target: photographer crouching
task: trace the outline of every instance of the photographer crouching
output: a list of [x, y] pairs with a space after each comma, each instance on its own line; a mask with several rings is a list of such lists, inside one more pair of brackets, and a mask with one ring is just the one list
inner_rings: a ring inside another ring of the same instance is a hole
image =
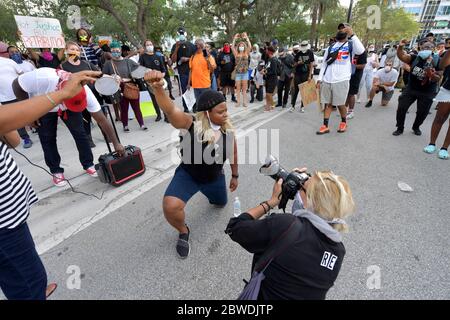
[[[290, 174], [280, 167], [279, 173], [270, 175], [276, 180], [271, 198], [237, 217], [231, 219], [225, 232], [245, 249], [254, 254], [252, 265], [252, 278], [239, 298], [241, 300], [282, 300], [325, 299], [328, 291], [333, 285], [339, 273], [345, 253], [341, 232], [346, 232], [349, 228], [343, 219], [354, 211], [354, 204], [350, 188], [346, 180], [330, 171], [319, 171], [310, 176], [305, 169], [296, 169]], [[264, 219], [260, 219], [278, 205], [280, 209], [286, 206], [287, 199], [295, 198], [292, 209], [293, 214], [270, 214]], [[294, 193], [290, 191], [294, 185], [298, 186]]]

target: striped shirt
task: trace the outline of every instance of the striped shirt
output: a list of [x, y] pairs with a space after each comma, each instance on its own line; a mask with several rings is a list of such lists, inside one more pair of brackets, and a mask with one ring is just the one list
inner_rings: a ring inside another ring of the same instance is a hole
[[25, 222], [29, 214], [31, 206], [38, 201], [38, 199], [28, 179], [17, 166], [14, 160], [8, 150], [6, 144], [0, 141], [0, 229], [6, 228], [11, 230]]
[[97, 66], [99, 61], [98, 60], [101, 55], [103, 49], [99, 48], [95, 49], [93, 44], [90, 44], [86, 46], [80, 45], [81, 51], [81, 60], [88, 61]]

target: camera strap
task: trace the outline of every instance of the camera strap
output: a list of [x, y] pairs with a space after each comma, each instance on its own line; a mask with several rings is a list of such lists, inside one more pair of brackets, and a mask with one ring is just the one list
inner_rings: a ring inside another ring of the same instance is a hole
[[278, 238], [273, 241], [256, 263], [253, 272], [264, 272], [265, 270], [272, 261], [282, 253], [295, 242], [298, 238], [299, 233], [302, 226], [296, 217], [289, 226]]

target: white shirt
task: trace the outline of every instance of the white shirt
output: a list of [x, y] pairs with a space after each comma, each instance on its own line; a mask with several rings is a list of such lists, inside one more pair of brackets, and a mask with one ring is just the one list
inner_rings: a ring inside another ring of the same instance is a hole
[[367, 59], [367, 63], [365, 67], [365, 71], [368, 72], [373, 72], [373, 70], [377, 68], [376, 61], [377, 63], [377, 57], [378, 57], [376, 53], [373, 53], [369, 55]]
[[11, 101], [16, 99], [15, 95], [12, 88], [12, 83], [19, 75], [23, 73], [16, 62], [11, 59], [7, 58], [0, 57], [0, 102], [6, 102]]
[[[318, 81], [321, 81], [329, 83], [336, 83], [350, 80], [352, 73], [352, 58], [350, 54], [348, 41], [347, 43], [337, 42], [332, 46], [331, 53], [335, 52], [340, 48], [337, 58], [331, 65], [327, 65], [326, 61], [328, 57], [328, 49], [326, 49], [324, 56], [323, 61], [318, 79]], [[360, 55], [365, 52], [365, 48], [361, 42], [355, 34], [350, 41], [352, 41], [352, 55]]]
[[[33, 71], [20, 75], [18, 81], [21, 88], [31, 96], [35, 96], [53, 92], [58, 90], [56, 89], [60, 79], [56, 73], [56, 69], [50, 68], [40, 68]], [[99, 112], [101, 109], [100, 105], [95, 97], [95, 96], [86, 84], [84, 87], [87, 97], [87, 110], [91, 113]], [[62, 110], [66, 110], [66, 107], [60, 104], [49, 112], [56, 112], [60, 109]]]
[[18, 66], [22, 71], [24, 73], [32, 71], [36, 69], [36, 67], [30, 62], [26, 60], [22, 60], [24, 61], [20, 64], [18, 64]]
[[253, 70], [257, 68], [261, 59], [261, 55], [262, 56], [260, 52], [253, 52], [253, 50], [250, 54], [250, 60], [249, 69]]
[[397, 70], [393, 69], [389, 72], [385, 72], [385, 69], [383, 68], [379, 70], [378, 70], [375, 75], [374, 78], [378, 78], [380, 81], [380, 83], [394, 82], [394, 84], [392, 86], [388, 87], [386, 87], [387, 91], [391, 91], [394, 90], [395, 86], [395, 85], [397, 82], [399, 74]]

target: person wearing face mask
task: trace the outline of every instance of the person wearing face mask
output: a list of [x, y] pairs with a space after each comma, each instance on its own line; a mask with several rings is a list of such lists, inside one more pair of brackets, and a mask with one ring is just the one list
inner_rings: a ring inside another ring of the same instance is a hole
[[277, 51], [279, 51], [279, 58], [278, 58], [281, 63], [281, 67], [282, 69], [280, 77], [278, 81], [278, 98], [277, 107], [287, 108], [286, 107], [288, 101], [291, 84], [293, 78], [294, 66], [294, 57], [290, 54], [289, 54], [285, 48], [281, 48]]
[[223, 208], [227, 203], [227, 190], [223, 166], [226, 160], [230, 160], [232, 176], [229, 186], [230, 191], [234, 192], [238, 186], [238, 173], [237, 146], [233, 127], [228, 115], [226, 102], [221, 92], [206, 89], [200, 96], [197, 102], [197, 113], [193, 116], [187, 114], [176, 108], [165, 92], [162, 86], [163, 75], [157, 71], [151, 71], [145, 75], [145, 79], [152, 87], [161, 109], [167, 114], [170, 122], [176, 129], [180, 129], [181, 162], [164, 195], [163, 204], [164, 214], [167, 220], [179, 233], [176, 249], [178, 256], [183, 259], [188, 257], [190, 250], [189, 238], [190, 230], [186, 224], [185, 213], [185, 206], [192, 197], [200, 191], [208, 198], [210, 204]]
[[[249, 69], [249, 59], [250, 53], [251, 43], [246, 33], [236, 34], [233, 39], [233, 42], [231, 48], [236, 60], [235, 73], [235, 77], [237, 100], [237, 107], [244, 106], [242, 107], [247, 107], [247, 103], [248, 99], [247, 92], [249, 77], [248, 71]], [[240, 41], [236, 46], [236, 42], [239, 37], [245, 41]], [[242, 100], [241, 97], [241, 92], [242, 94]]]
[[80, 47], [81, 51], [80, 59], [91, 63], [96, 66], [99, 66], [99, 61], [103, 53], [102, 49], [97, 45], [92, 42], [92, 35], [88, 29], [81, 28], [76, 31], [77, 42]]
[[223, 50], [222, 51], [217, 58], [219, 70], [220, 83], [225, 100], [227, 100], [227, 93], [231, 93], [231, 99], [234, 103], [237, 101], [235, 95], [235, 82], [232, 78], [231, 75], [235, 67], [235, 57], [231, 51], [231, 47], [229, 42], [225, 42], [223, 46]]
[[403, 49], [408, 42], [407, 40], [402, 40], [397, 50], [397, 55], [401, 61], [410, 65], [411, 69], [408, 85], [403, 91], [399, 98], [396, 120], [397, 129], [393, 133], [394, 137], [403, 134], [406, 114], [410, 106], [417, 101], [417, 111], [415, 120], [412, 127], [414, 134], [418, 136], [422, 134], [420, 127], [428, 115], [430, 109], [438, 89], [438, 84], [441, 79], [442, 72], [439, 71], [439, 56], [432, 53], [435, 47], [434, 43], [424, 40], [419, 44], [420, 48], [418, 55], [411, 54], [407, 54]]
[[[191, 86], [194, 90], [194, 94], [197, 101], [202, 93], [207, 90], [211, 89], [211, 75], [214, 71], [216, 67], [215, 60], [205, 48], [205, 43], [203, 39], [196, 39], [195, 43], [197, 50], [194, 55], [190, 57], [189, 64], [190, 72], [189, 76], [188, 89], [189, 91]], [[195, 105], [194, 107], [194, 113], [195, 111]]]
[[[182, 26], [178, 30], [178, 34], [176, 43], [172, 46], [170, 55], [171, 59], [175, 66], [176, 70], [178, 73], [182, 94], [184, 94], [188, 88], [189, 78], [190, 72], [189, 63], [191, 56], [195, 54], [196, 48], [191, 42], [187, 41], [186, 31]], [[190, 113], [183, 98], [183, 102], [184, 112]]]
[[377, 71], [374, 76], [373, 81], [372, 88], [369, 95], [369, 100], [366, 106], [368, 108], [372, 106], [372, 102], [376, 94], [382, 91], [382, 99], [381, 103], [382, 107], [387, 106], [392, 97], [394, 93], [395, 84], [397, 83], [398, 75], [398, 71], [393, 68], [393, 60], [389, 60], [385, 62], [385, 67]]
[[[313, 80], [314, 64], [315, 59], [314, 54], [310, 47], [309, 42], [305, 40], [301, 42], [301, 45], [296, 45], [293, 47], [294, 57], [294, 91], [292, 95], [291, 106], [291, 112], [295, 111], [295, 107], [297, 99], [299, 92], [299, 85], [307, 81]], [[303, 103], [301, 103], [300, 112], [304, 113], [304, 108]]]
[[346, 24], [339, 24], [336, 36], [336, 43], [326, 50], [317, 83], [317, 87], [320, 91], [321, 103], [325, 104], [323, 124], [316, 133], [319, 135], [327, 134], [330, 132], [329, 125], [329, 119], [334, 106], [338, 107], [341, 117], [341, 121], [337, 132], [342, 133], [347, 130], [347, 110], [345, 105], [350, 87], [350, 81], [353, 71], [356, 67], [353, 63], [355, 55], [361, 55], [365, 52], [365, 48], [353, 31], [350, 25]]
[[[111, 50], [112, 59], [106, 62], [102, 70], [103, 73], [114, 76], [120, 83], [122, 93], [124, 92], [125, 84], [132, 84], [133, 80], [132, 79], [131, 72], [138, 68], [139, 64], [130, 59], [124, 59], [122, 56], [121, 46], [119, 42], [113, 41], [110, 46]], [[142, 113], [140, 109], [140, 100], [138, 95], [137, 99], [132, 99], [122, 94], [120, 102], [120, 113], [124, 131], [126, 133], [130, 132], [128, 125], [128, 114], [129, 104], [131, 106], [141, 129], [145, 131], [149, 129], [144, 124]]]
[[[61, 64], [61, 69], [68, 72], [73, 73], [84, 71], [99, 71], [98, 67], [92, 63], [84, 60], [80, 60], [81, 52], [81, 48], [77, 43], [69, 41], [70, 42], [66, 42], [66, 61]], [[90, 112], [86, 109], [82, 111], [83, 119], [83, 125], [89, 140], [90, 147], [93, 148], [96, 146], [92, 138], [91, 132], [92, 118]], [[99, 94], [97, 93], [93, 84], [87, 84], [96, 97], [98, 101]]]
[[368, 55], [367, 60], [360, 83], [358, 95], [358, 103], [360, 103], [360, 95], [363, 88], [365, 86], [367, 98], [368, 100], [372, 89], [373, 77], [375, 72], [378, 68], [379, 64], [378, 56], [375, 49], [375, 46], [371, 45], [367, 49]]
[[57, 69], [62, 61], [64, 60], [65, 50], [64, 48], [60, 49], [57, 54], [53, 53], [51, 49], [49, 48], [42, 48], [39, 53], [30, 48], [27, 48], [28, 52], [30, 55], [33, 61], [37, 62], [36, 63], [37, 68], [41, 68], [46, 67], [50, 68]]
[[11, 59], [17, 63], [19, 67], [22, 71], [24, 73], [35, 70], [36, 69], [35, 65], [26, 59], [23, 59], [23, 57], [19, 50], [14, 46], [9, 46], [7, 50], [10, 58]]
[[[249, 79], [250, 90], [253, 84], [254, 86], [253, 78], [255, 74], [255, 70], [257, 69], [259, 62], [262, 58], [262, 56], [260, 52], [259, 51], [259, 45], [255, 44], [254, 43], [250, 53], [250, 57], [248, 73], [249, 73]], [[251, 103], [255, 102], [254, 101], [254, 96], [250, 102]]]
[[[159, 55], [155, 54], [155, 51], [153, 43], [151, 40], [145, 40], [144, 45], [145, 53], [139, 57], [139, 64], [145, 67], [150, 69], [159, 71], [163, 74], [165, 78], [167, 71], [165, 65], [164, 58]], [[157, 122], [161, 120], [161, 112], [157, 101], [153, 93], [150, 92], [151, 99], [154, 107], [157, 114], [155, 121]], [[167, 116], [164, 114], [164, 122], [168, 122]]]

